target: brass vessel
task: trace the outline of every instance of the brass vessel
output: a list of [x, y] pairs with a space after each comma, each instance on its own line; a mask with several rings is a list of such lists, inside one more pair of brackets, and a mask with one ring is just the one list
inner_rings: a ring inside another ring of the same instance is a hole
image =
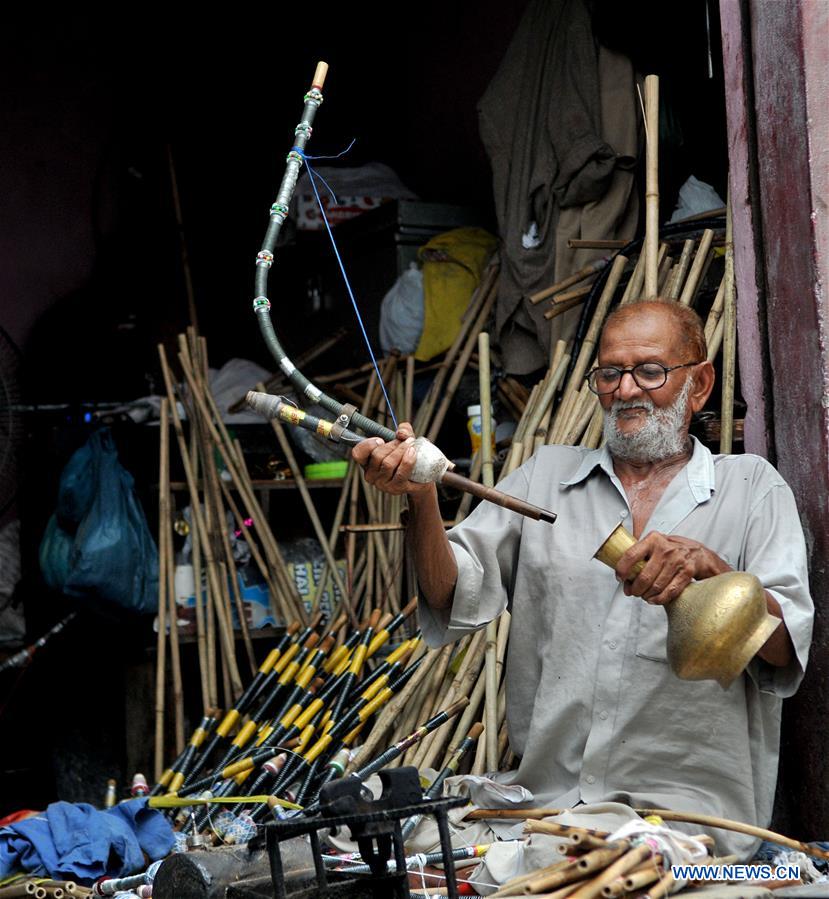
[[[715, 680], [725, 689], [735, 680], [782, 621], [768, 613], [764, 589], [756, 576], [746, 572], [727, 572], [701, 581], [693, 582], [675, 599], [664, 606], [668, 619], [667, 656], [672, 670], [679, 678], [687, 680]], [[614, 569], [623, 553], [638, 541], [622, 525], [618, 525], [595, 554], [595, 558]], [[644, 565], [641, 561], [634, 570], [637, 575]]]

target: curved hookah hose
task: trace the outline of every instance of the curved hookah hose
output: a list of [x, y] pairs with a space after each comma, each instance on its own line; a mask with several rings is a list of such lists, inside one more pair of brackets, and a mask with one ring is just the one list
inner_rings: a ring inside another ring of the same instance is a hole
[[[354, 426], [370, 436], [379, 437], [387, 442], [395, 439], [395, 432], [356, 411], [346, 411], [342, 403], [327, 395], [306, 378], [290, 360], [279, 342], [270, 315], [271, 304], [267, 295], [269, 271], [273, 263], [274, 251], [280, 230], [287, 215], [316, 113], [323, 100], [322, 89], [328, 69], [327, 63], [319, 62], [310, 88], [304, 99], [305, 103], [301, 119], [295, 130], [295, 142], [287, 158], [286, 169], [275, 201], [271, 208], [270, 222], [256, 261], [255, 297], [253, 304], [263, 338], [282, 371], [301, 395], [339, 417], [333, 439], [354, 445], [362, 439], [347, 426]], [[556, 515], [444, 469], [442, 475], [433, 479], [537, 520], [555, 522]], [[248, 396], [248, 403], [271, 417], [331, 436], [332, 423], [300, 412], [277, 398], [251, 392]], [[267, 404], [259, 399], [265, 397], [270, 401], [271, 409], [262, 408]]]

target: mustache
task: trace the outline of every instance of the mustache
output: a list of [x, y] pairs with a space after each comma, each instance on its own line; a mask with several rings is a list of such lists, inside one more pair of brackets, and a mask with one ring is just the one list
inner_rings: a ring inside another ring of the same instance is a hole
[[642, 408], [649, 412], [653, 412], [655, 408], [654, 403], [649, 399], [644, 397], [638, 400], [625, 401], [619, 400], [614, 401], [608, 411], [612, 415], [624, 410], [634, 408]]

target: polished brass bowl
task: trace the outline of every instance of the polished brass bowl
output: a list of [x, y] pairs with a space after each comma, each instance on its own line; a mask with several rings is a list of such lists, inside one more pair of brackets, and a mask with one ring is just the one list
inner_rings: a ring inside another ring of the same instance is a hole
[[[768, 613], [764, 589], [756, 576], [746, 572], [729, 572], [691, 583], [676, 599], [664, 606], [668, 619], [667, 656], [673, 672], [683, 680], [716, 680], [725, 690], [740, 674], [782, 621]], [[638, 541], [619, 524], [593, 556], [614, 569], [621, 555]], [[645, 563], [639, 563], [634, 573], [639, 572]]]

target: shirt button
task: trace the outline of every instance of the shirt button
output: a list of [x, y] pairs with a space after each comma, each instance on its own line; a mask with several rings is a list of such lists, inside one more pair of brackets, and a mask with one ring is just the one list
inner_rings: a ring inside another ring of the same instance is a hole
[[588, 775], [584, 778], [588, 784], [594, 784], [596, 779], [593, 775]]
[[599, 714], [599, 718], [602, 720], [606, 720], [608, 717], [608, 712], [603, 710]]
[[620, 519], [625, 519], [628, 515], [628, 511], [626, 510], [621, 510], [620, 515]]
[[618, 647], [616, 646], [618, 645], [616, 641], [610, 641], [608, 645], [610, 649], [614, 650]]

